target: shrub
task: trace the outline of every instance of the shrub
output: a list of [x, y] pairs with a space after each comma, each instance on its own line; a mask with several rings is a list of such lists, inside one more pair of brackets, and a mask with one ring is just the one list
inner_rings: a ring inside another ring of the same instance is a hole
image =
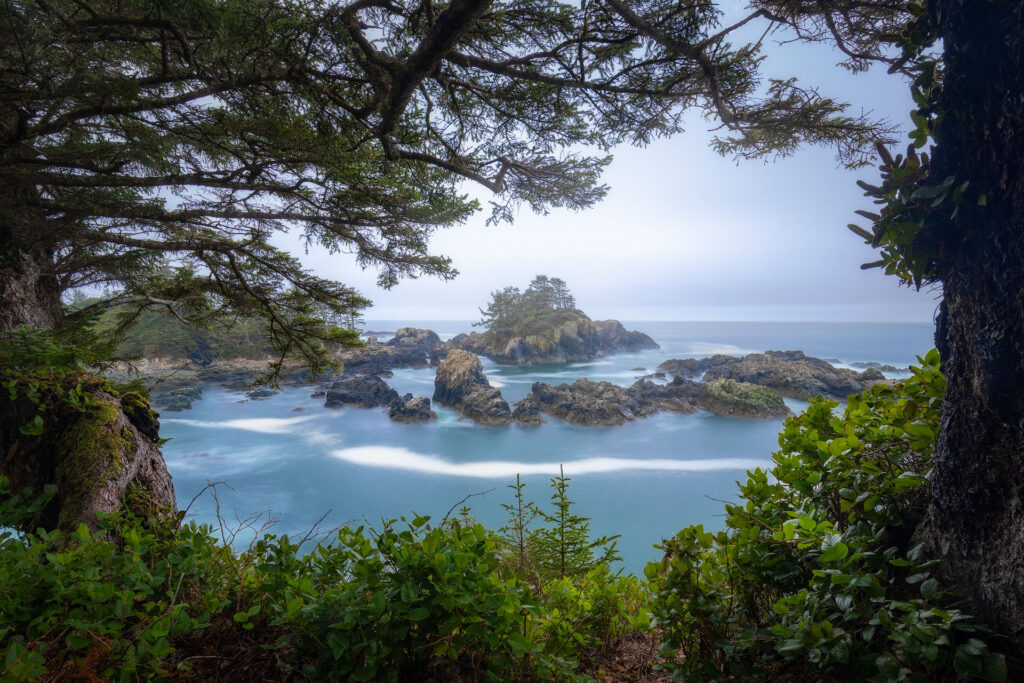
[[927, 499], [929, 471], [945, 382], [933, 349], [900, 387], [881, 385], [851, 398], [841, 417], [833, 414], [837, 404], [817, 397], [803, 414], [786, 422], [771, 471], [754, 470], [740, 489], [742, 504], [726, 506], [726, 531], [709, 533], [700, 526], [688, 527], [663, 545], [666, 558], [645, 568], [655, 595], [653, 614], [665, 633], [664, 655], [679, 676], [689, 679], [783, 680], [787, 679], [928, 680], [952, 678], [998, 680], [1007, 674], [1002, 657], [988, 651], [980, 625], [953, 607], [953, 597], [932, 575], [933, 562], [926, 560], [911, 538]]

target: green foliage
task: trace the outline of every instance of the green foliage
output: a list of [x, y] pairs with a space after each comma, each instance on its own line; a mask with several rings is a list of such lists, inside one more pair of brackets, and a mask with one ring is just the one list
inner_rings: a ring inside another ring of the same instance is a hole
[[531, 282], [528, 288], [523, 293], [516, 287], [510, 286], [492, 293], [492, 299], [485, 309], [479, 309], [484, 318], [474, 326], [487, 326], [489, 331], [496, 333], [513, 329], [522, 334], [535, 334], [539, 331], [528, 331], [527, 328], [536, 327], [539, 319], [543, 319], [549, 328], [553, 319], [565, 319], [567, 315], [555, 313], [560, 311], [575, 312], [575, 299], [564, 281], [559, 278], [549, 278], [544, 275], [538, 275]]
[[653, 613], [666, 634], [664, 650], [677, 674], [691, 680], [722, 679], [751, 680], [808, 679], [879, 680], [1002, 679], [1007, 671], [1001, 657], [989, 652], [980, 626], [956, 608], [953, 596], [932, 575], [932, 565], [911, 538], [928, 496], [928, 479], [945, 384], [934, 349], [901, 386], [879, 385], [850, 400], [842, 416], [834, 415], [835, 402], [815, 398], [803, 415], [787, 420], [771, 471], [754, 470], [740, 489], [744, 503], [726, 506], [726, 530], [715, 534], [698, 527], [688, 527], [664, 544], [665, 559], [646, 568], [655, 596]]
[[[52, 488], [37, 498], [26, 492], [12, 494], [4, 477], [0, 479], [0, 579], [0, 677], [30, 681], [56, 665], [63, 675], [129, 680], [159, 678], [195, 665], [188, 652], [207, 637], [250, 648], [254, 657], [271, 650], [280, 676], [293, 671], [314, 680], [415, 680], [434, 670], [441, 679], [458, 670], [491, 680], [571, 680], [579, 678], [577, 657], [585, 651], [608, 646], [617, 637], [649, 626], [646, 588], [637, 578], [615, 576], [601, 560], [582, 563], [550, 581], [543, 590], [526, 580], [508, 557], [506, 539], [473, 522], [466, 514], [432, 528], [427, 517], [384, 521], [378, 529], [342, 527], [332, 543], [319, 545], [307, 554], [286, 536], [266, 535], [238, 554], [214, 538], [211, 527], [126, 516], [103, 518], [95, 536], [80, 526], [70, 543], [60, 541], [56, 532], [15, 532], [48, 503]], [[572, 516], [563, 477], [555, 496], [565, 506], [567, 527], [579, 528], [580, 519]]]
[[856, 213], [872, 222], [870, 231], [850, 223], [849, 229], [881, 252], [879, 260], [865, 264], [861, 268], [882, 267], [886, 274], [898, 277], [903, 283], [919, 288], [940, 278], [939, 261], [942, 254], [939, 233], [955, 219], [966, 202], [986, 207], [988, 199], [984, 193], [970, 186], [971, 181], [951, 175], [940, 178], [932, 174], [929, 153], [917, 151], [929, 145], [944, 116], [941, 100], [943, 90], [944, 66], [941, 57], [933, 51], [939, 36], [925, 7], [911, 2], [908, 6], [911, 18], [894, 42], [903, 51], [898, 66], [911, 77], [911, 95], [916, 107], [909, 113], [914, 127], [909, 132], [910, 143], [904, 155], [893, 156], [882, 143], [876, 145], [880, 159], [881, 183], [877, 186], [861, 181], [857, 183], [878, 207], [877, 213], [861, 210]]

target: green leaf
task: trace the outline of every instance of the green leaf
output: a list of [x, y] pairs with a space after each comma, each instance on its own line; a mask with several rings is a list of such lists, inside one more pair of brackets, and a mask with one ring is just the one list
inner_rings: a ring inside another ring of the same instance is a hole
[[847, 545], [841, 542], [839, 542], [826, 549], [819, 557], [819, 562], [825, 563], [834, 562], [846, 558], [849, 553], [849, 549]]

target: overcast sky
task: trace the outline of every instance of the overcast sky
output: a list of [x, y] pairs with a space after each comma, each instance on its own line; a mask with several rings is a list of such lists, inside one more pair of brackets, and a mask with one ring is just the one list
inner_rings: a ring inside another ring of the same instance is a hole
[[[525, 286], [536, 273], [563, 278], [576, 296], [577, 305], [592, 317], [631, 320], [700, 320], [931, 321], [937, 305], [937, 291], [914, 292], [876, 270], [861, 271], [859, 265], [878, 256], [844, 226], [861, 220], [852, 212], [873, 207], [854, 182], [859, 178], [876, 182], [877, 168], [847, 171], [837, 166], [832, 149], [808, 148], [789, 159], [773, 162], [739, 162], [718, 156], [708, 146], [711, 124], [693, 114], [685, 133], [643, 148], [619, 147], [603, 179], [611, 188], [605, 201], [584, 212], [555, 211], [541, 217], [524, 208], [513, 225], [485, 226], [486, 212], [481, 212], [465, 225], [438, 232], [432, 242], [433, 251], [450, 256], [461, 275], [448, 283], [430, 278], [404, 281], [388, 292], [375, 287], [375, 271], [361, 271], [350, 257], [311, 251], [303, 261], [317, 272], [356, 287], [376, 305], [364, 313], [368, 320], [474, 320], [492, 291], [507, 285]], [[905, 126], [911, 106], [907, 83], [880, 70], [854, 76], [834, 66], [839, 54], [827, 47], [792, 44], [769, 47], [768, 70], [775, 76], [798, 75], [804, 84], [818, 86], [823, 94], [854, 103], [851, 112], [870, 111]], [[478, 194], [486, 207], [486, 194]]]

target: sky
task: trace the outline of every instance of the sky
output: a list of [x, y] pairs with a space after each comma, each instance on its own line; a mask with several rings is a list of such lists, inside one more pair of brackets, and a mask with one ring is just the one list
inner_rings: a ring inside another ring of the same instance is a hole
[[[595, 319], [646, 320], [758, 320], [931, 322], [939, 302], [937, 290], [913, 291], [877, 269], [862, 271], [860, 264], [878, 259], [877, 253], [845, 227], [850, 222], [865, 224], [853, 211], [874, 208], [855, 183], [858, 178], [876, 183], [879, 172], [872, 166], [849, 172], [838, 165], [832, 149], [806, 148], [787, 159], [768, 162], [724, 159], [709, 148], [712, 123], [692, 112], [685, 133], [639, 148], [619, 146], [602, 180], [611, 188], [603, 202], [580, 213], [558, 210], [538, 216], [523, 208], [512, 225], [486, 226], [487, 211], [480, 212], [466, 224], [437, 232], [431, 242], [432, 251], [451, 257], [460, 276], [447, 282], [432, 278], [406, 280], [387, 292], [377, 287], [375, 270], [361, 270], [350, 256], [311, 250], [301, 258], [316, 273], [354, 286], [375, 305], [364, 313], [367, 320], [469, 320], [477, 318], [491, 291], [510, 285], [525, 287], [536, 273], [564, 279], [574, 294], [579, 308]], [[767, 49], [766, 73], [777, 77], [795, 75], [827, 96], [852, 103], [851, 114], [867, 111], [906, 127], [911, 103], [907, 82], [878, 68], [855, 76], [835, 66], [841, 55], [828, 46], [773, 42]], [[487, 206], [488, 194], [467, 185], [465, 189]], [[297, 235], [284, 241], [301, 256]]]

